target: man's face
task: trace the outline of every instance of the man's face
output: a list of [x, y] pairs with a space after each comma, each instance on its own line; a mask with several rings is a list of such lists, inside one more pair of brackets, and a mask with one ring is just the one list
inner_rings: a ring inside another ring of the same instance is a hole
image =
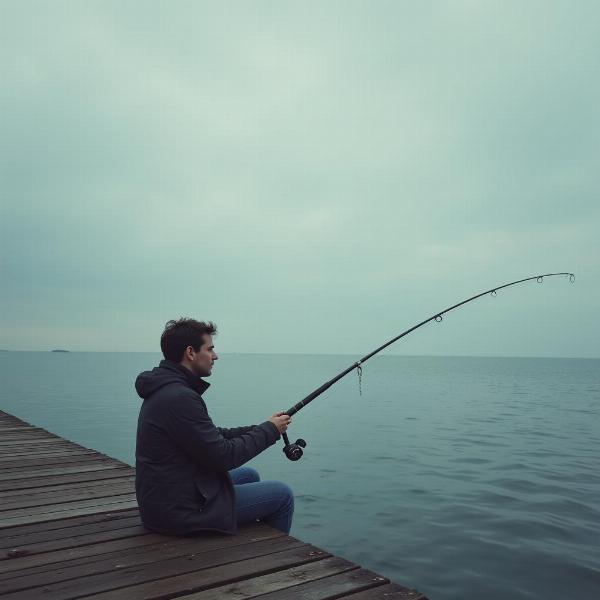
[[218, 359], [218, 357], [214, 350], [212, 336], [206, 334], [203, 336], [204, 342], [198, 351], [194, 351], [192, 347], [191, 369], [194, 374], [200, 377], [206, 377], [211, 375], [213, 363]]

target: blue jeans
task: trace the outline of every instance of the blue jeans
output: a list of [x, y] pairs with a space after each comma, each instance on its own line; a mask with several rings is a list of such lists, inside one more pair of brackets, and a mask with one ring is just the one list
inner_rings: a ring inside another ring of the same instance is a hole
[[241, 467], [228, 471], [234, 484], [235, 494], [237, 521], [239, 525], [259, 520], [288, 534], [291, 527], [294, 505], [293, 491], [286, 484], [276, 481], [267, 481], [261, 482], [259, 474], [256, 470], [250, 467]]

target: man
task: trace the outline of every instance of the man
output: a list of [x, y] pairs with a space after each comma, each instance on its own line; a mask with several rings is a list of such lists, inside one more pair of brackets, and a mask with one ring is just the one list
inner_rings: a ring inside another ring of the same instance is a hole
[[259, 425], [228, 429], [218, 428], [212, 422], [202, 396], [209, 386], [202, 378], [210, 376], [214, 363], [218, 358], [212, 341], [217, 329], [214, 324], [183, 318], [168, 322], [161, 338], [161, 348], [164, 358], [157, 367], [138, 376], [134, 385], [143, 401], [138, 422], [136, 453], [136, 493], [142, 521], [148, 529], [161, 533], [179, 535], [205, 530], [214, 530], [235, 535], [238, 525], [259, 519], [289, 534], [293, 511], [293, 493], [287, 485], [273, 481], [261, 482], [255, 469], [241, 466], [276, 442], [291, 422], [291, 418], [280, 411]]

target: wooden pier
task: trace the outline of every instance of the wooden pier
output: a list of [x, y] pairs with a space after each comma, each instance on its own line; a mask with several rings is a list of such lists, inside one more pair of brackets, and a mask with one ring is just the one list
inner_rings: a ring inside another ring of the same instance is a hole
[[384, 577], [261, 523], [243, 526], [237, 536], [206, 534], [189, 537], [171, 537], [148, 532], [141, 524], [134, 491], [134, 469], [129, 465], [71, 442], [0, 411], [0, 597], [4, 600], [67, 600], [90, 597], [99, 600], [124, 600], [182, 598], [186, 600], [239, 600], [258, 597], [265, 600], [321, 600], [337, 598], [352, 600], [427, 600], [422, 594], [391, 582]]

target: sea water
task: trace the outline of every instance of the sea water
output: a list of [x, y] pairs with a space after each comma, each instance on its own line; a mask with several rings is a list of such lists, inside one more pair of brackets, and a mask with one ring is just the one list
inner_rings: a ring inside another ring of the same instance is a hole
[[[374, 358], [364, 365], [361, 387], [354, 371], [294, 417], [288, 435], [307, 439], [306, 455], [296, 464], [285, 459], [280, 442], [251, 462], [266, 479], [284, 480], [294, 489], [297, 503], [291, 534], [427, 594], [433, 600], [466, 598], [505, 599], [600, 598], [600, 360], [511, 358], [413, 357], [385, 355]], [[155, 367], [161, 356], [150, 353], [82, 353], [0, 352], [1, 409], [74, 441], [134, 465], [136, 420], [141, 400], [136, 395], [132, 385], [138, 372]], [[221, 356], [204, 397], [215, 423], [227, 427], [261, 422], [278, 410], [284, 410], [359, 358], [350, 356], [230, 354]]]

